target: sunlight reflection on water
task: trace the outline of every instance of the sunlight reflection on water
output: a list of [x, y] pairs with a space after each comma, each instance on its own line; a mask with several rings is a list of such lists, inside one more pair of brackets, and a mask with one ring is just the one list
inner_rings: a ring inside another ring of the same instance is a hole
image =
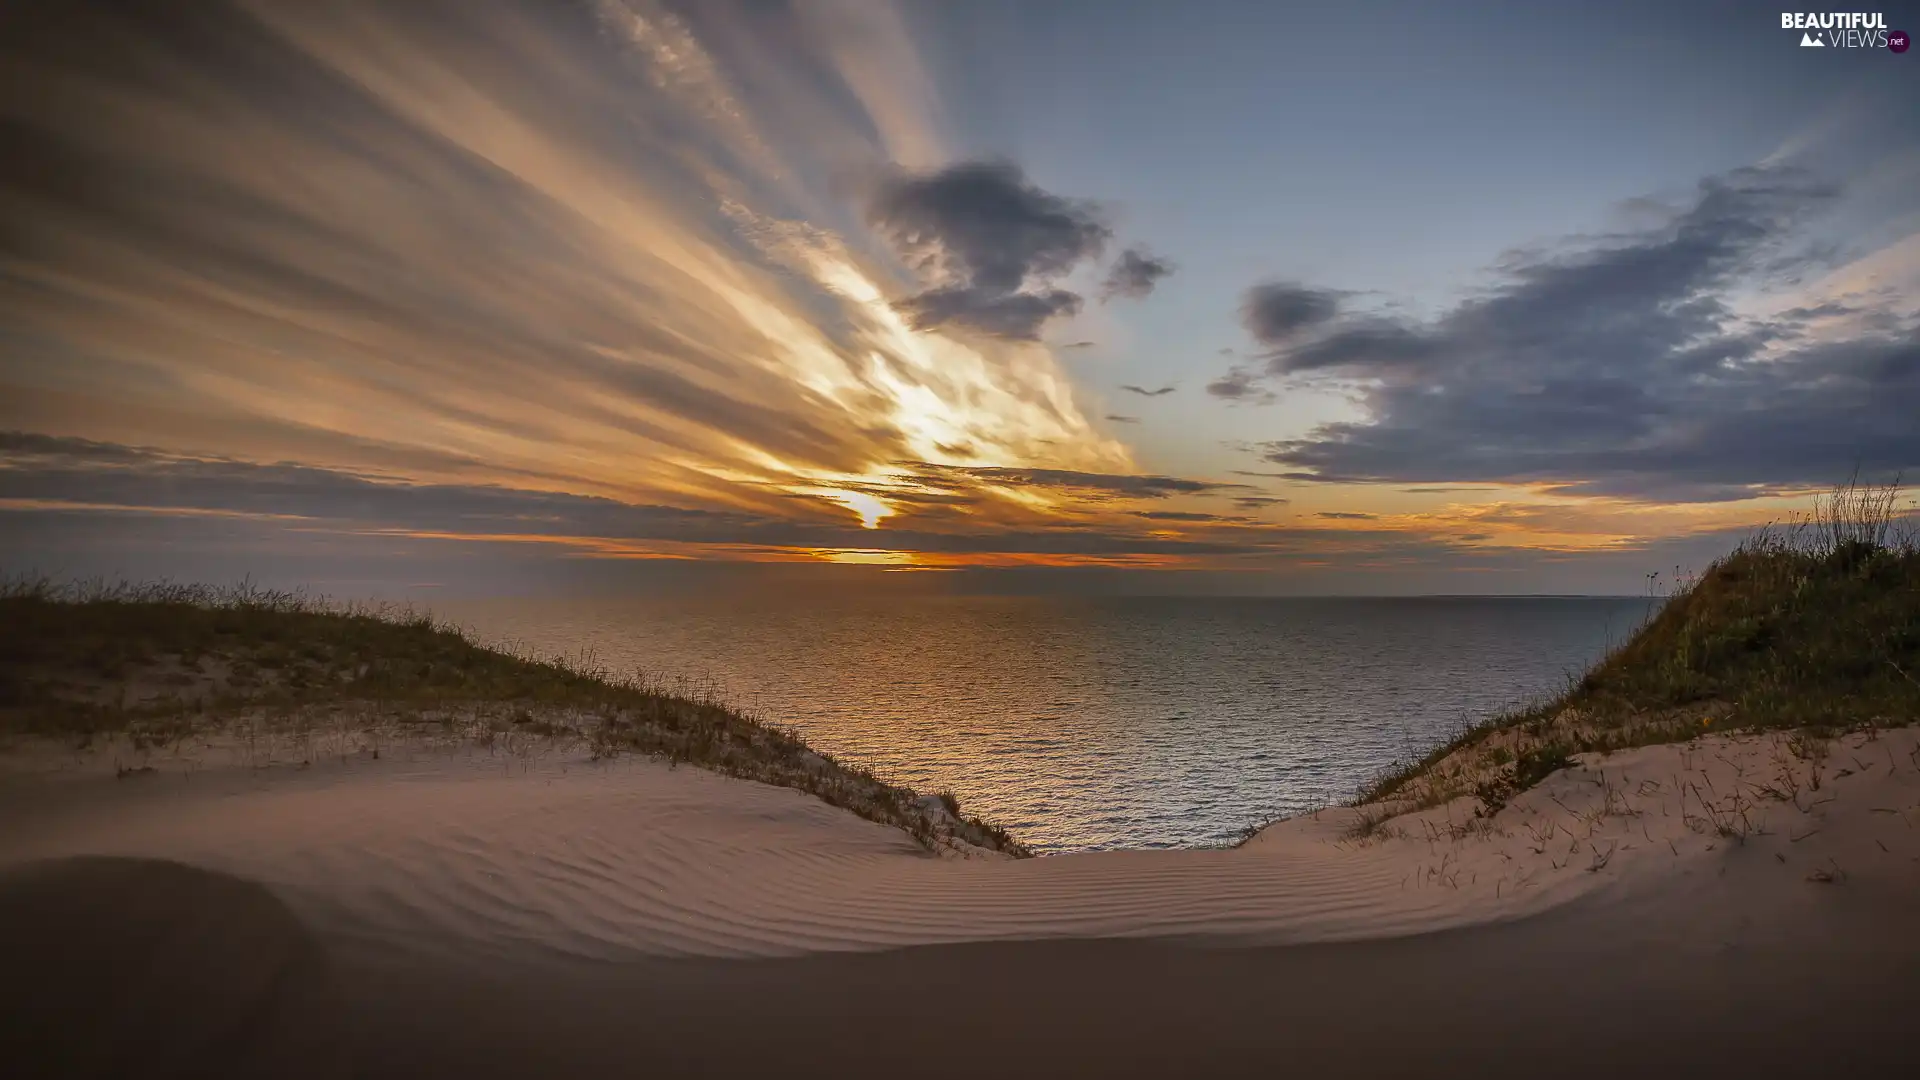
[[953, 790], [965, 808], [1006, 826], [1038, 851], [1198, 845], [1232, 839], [1248, 822], [1345, 797], [1392, 760], [1436, 742], [1464, 720], [1554, 692], [1644, 619], [1650, 603], [1633, 599], [1526, 598], [1304, 599], [975, 597], [855, 598], [833, 600], [548, 598], [447, 603], [438, 610], [490, 640], [512, 642], [544, 654], [591, 654], [614, 669], [716, 684], [728, 699], [768, 720], [797, 727], [813, 745], [925, 791]]

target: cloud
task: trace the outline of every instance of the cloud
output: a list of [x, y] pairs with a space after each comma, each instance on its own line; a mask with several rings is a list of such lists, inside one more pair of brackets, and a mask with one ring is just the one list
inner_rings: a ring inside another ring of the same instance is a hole
[[1041, 326], [1052, 317], [1077, 313], [1084, 304], [1080, 296], [1067, 290], [1051, 289], [1040, 292], [1003, 292], [966, 286], [933, 289], [903, 300], [896, 305], [917, 329], [927, 329], [946, 324], [964, 325], [999, 337], [1022, 340], [1037, 339]]
[[1258, 404], [1268, 404], [1276, 399], [1276, 395], [1262, 384], [1258, 373], [1242, 367], [1235, 367], [1226, 374], [1208, 383], [1205, 390], [1213, 396], [1233, 401], [1243, 401]]
[[[904, 333], [870, 253], [888, 240], [842, 208], [846, 163], [892, 160], [939, 125], [887, 81], [912, 66], [891, 33], [882, 54], [810, 31], [795, 9], [601, 0], [588, 4], [488, 3], [445, 19], [444, 5], [193, 4], [155, 18], [120, 3], [30, 5], [0, 38], [0, 224], [7, 260], [0, 310], [0, 425], [143, 443], [255, 461], [280, 457], [422, 481], [530, 483], [639, 502], [792, 513], [790, 496], [900, 460], [932, 458], [1126, 472], [1130, 454], [1074, 403], [1069, 376], [1050, 355], [977, 336]], [[1106, 227], [1082, 204], [1045, 195], [1017, 202], [1025, 227], [982, 232], [954, 201], [913, 204], [910, 184], [899, 196], [952, 235], [932, 246], [978, 286], [1032, 273], [1028, 287], [954, 295], [943, 279], [917, 300], [922, 319], [987, 326], [1018, 336], [1081, 302], [1046, 278], [1097, 253]]]
[[134, 447], [75, 437], [63, 437], [24, 431], [0, 431], [0, 467], [16, 468], [29, 467], [137, 464], [156, 459], [161, 452], [151, 448]]
[[[1794, 283], [1821, 267], [1803, 238], [1812, 216], [1835, 205], [1837, 189], [1800, 171], [1749, 167], [1701, 181], [1691, 200], [1654, 226], [1509, 256], [1497, 269], [1492, 287], [1425, 322], [1346, 311], [1295, 285], [1248, 327], [1271, 349], [1261, 370], [1236, 368], [1208, 388], [1219, 396], [1245, 401], [1273, 382], [1337, 379], [1356, 392], [1365, 416], [1259, 446], [1260, 455], [1297, 480], [1530, 483], [1565, 493], [1676, 501], [1734, 499], [1825, 484], [1854, 467], [1890, 472], [1920, 465], [1920, 315], [1896, 292], [1811, 296]], [[1798, 301], [1764, 313], [1764, 298], [1781, 292]]]
[[1236, 507], [1243, 509], [1261, 509], [1276, 506], [1289, 504], [1290, 500], [1286, 498], [1269, 496], [1245, 496], [1234, 499]]
[[1011, 486], [1068, 489], [1141, 498], [1162, 498], [1173, 495], [1207, 494], [1248, 488], [1248, 485], [1144, 474], [1114, 474], [1038, 468], [944, 466], [926, 463], [904, 463], [920, 476], [932, 479], [962, 477]]
[[1141, 422], [1141, 418], [1137, 416], [1118, 414], [1108, 414], [1104, 417], [1109, 421], [1114, 422], [1132, 424], [1136, 424]]
[[1366, 521], [1377, 520], [1377, 515], [1371, 513], [1359, 512], [1326, 511], [1317, 513], [1316, 516], [1323, 519], [1336, 520], [1347, 520]]
[[1393, 372], [1417, 372], [1420, 365], [1439, 356], [1440, 348], [1435, 341], [1414, 329], [1382, 319], [1344, 326], [1322, 339], [1275, 353], [1268, 361], [1265, 373], [1277, 375], [1317, 371], [1382, 373]]
[[1125, 391], [1147, 397], [1156, 397], [1174, 393], [1177, 388], [1173, 385], [1168, 385], [1152, 389], [1148, 389], [1137, 385], [1125, 384], [1119, 388]]
[[1134, 516], [1150, 520], [1184, 522], [1208, 522], [1228, 520], [1217, 515], [1195, 512], [1169, 511], [1135, 511]]
[[1090, 340], [1082, 340], [1064, 344], [1059, 348], [1070, 350], [1077, 350], [1095, 347], [1097, 343]]
[[1170, 261], [1152, 255], [1143, 248], [1133, 247], [1124, 251], [1109, 271], [1102, 286], [1102, 299], [1120, 297], [1139, 299], [1149, 296], [1160, 280], [1172, 274], [1176, 268]]
[[1342, 294], [1331, 290], [1316, 289], [1293, 283], [1276, 282], [1253, 286], [1244, 297], [1241, 310], [1243, 324], [1255, 341], [1268, 346], [1283, 345], [1302, 330], [1328, 322], [1338, 313]]
[[1039, 188], [1011, 161], [960, 162], [931, 172], [902, 172], [882, 180], [867, 207], [868, 219], [911, 263], [941, 282], [937, 287], [902, 301], [899, 306], [919, 330], [954, 322], [1001, 337], [1032, 339], [1047, 319], [1079, 310], [1081, 298], [1068, 291], [1044, 286], [1084, 261], [1099, 257], [1113, 234], [1097, 204], [1055, 195]]
[[1032, 184], [1017, 165], [1006, 161], [961, 162], [929, 173], [895, 175], [882, 183], [869, 208], [870, 217], [905, 250], [942, 264], [946, 271], [979, 287], [1011, 292], [1031, 277], [1062, 275], [1083, 259], [1098, 256], [1112, 235], [1094, 204], [1053, 195]]
[[[420, 483], [295, 463], [260, 464], [39, 434], [0, 433], [0, 564], [74, 575], [128, 573], [217, 581], [257, 572], [291, 583], [338, 580], [350, 589], [397, 572], [407, 581], [459, 579], [490, 590], [512, 573], [562, 574], [605, 583], [615, 561], [676, 559], [670, 579], [684, 582], [707, 566], [746, 562], [824, 565], [840, 553], [872, 554], [879, 538], [840, 517], [716, 511], [485, 484]], [[1297, 527], [1128, 500], [1224, 495], [1246, 511], [1278, 502], [1236, 486], [1160, 476], [902, 466], [897, 482], [923, 484], [906, 527], [888, 526], [878, 546], [898, 556], [890, 565], [954, 568], [1180, 568], [1230, 574], [1218, 583], [1232, 592], [1256, 582], [1293, 580], [1308, 591], [1324, 591], [1330, 573], [1364, 591], [1432, 591], [1460, 571], [1499, 571], [1517, 592], [1567, 587], [1567, 558], [1484, 541], [1511, 533], [1507, 521], [1530, 527], [1567, 525], [1553, 508], [1493, 508], [1476, 520], [1440, 522], [1430, 530], [1414, 519], [1385, 523], [1332, 517]], [[1627, 535], [1583, 565], [1584, 581], [1617, 591], [1638, 582], [1645, 566], [1708, 559], [1740, 535], [1722, 532], [1690, 538], [1680, 547], [1647, 547]], [[967, 528], [995, 505], [1019, 507], [1036, 498], [1100, 512], [1027, 517], [1022, 524]], [[786, 501], [821, 510], [819, 501], [788, 493]], [[1183, 523], [1178, 537], [1145, 523]], [[1277, 572], [1274, 578], [1244, 576], [1246, 571]], [[1008, 499], [1007, 488], [1031, 489]]]
[[[827, 514], [801, 519], [786, 515], [709, 511], [557, 492], [484, 485], [414, 483], [295, 463], [262, 464], [30, 433], [0, 432], [0, 514], [86, 513], [113, 517], [229, 516], [347, 536], [392, 535], [468, 542], [542, 544], [587, 554], [760, 557], [873, 547], [875, 534]], [[1211, 556], [1260, 551], [1260, 545], [1213, 539], [1172, 540], [1119, 529], [1041, 522], [972, 532], [919, 527], [887, 530], [884, 543], [889, 550], [947, 555], [1016, 554], [1058, 556]], [[1153, 499], [1229, 491], [1238, 486], [1163, 476], [921, 465], [914, 478], [940, 487], [917, 500], [924, 505], [979, 503], [983, 486], [1031, 487], [1117, 498]], [[108, 531], [131, 537], [126, 524], [110, 524]]]

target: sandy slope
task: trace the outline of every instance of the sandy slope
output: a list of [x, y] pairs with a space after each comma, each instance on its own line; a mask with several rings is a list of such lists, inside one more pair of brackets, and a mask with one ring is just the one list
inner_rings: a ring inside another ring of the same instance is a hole
[[[1025, 861], [933, 859], [900, 834], [793, 792], [645, 762], [517, 761], [425, 750], [288, 771], [171, 767], [121, 780], [97, 768], [15, 768], [0, 784], [0, 868], [78, 854], [168, 858], [266, 885], [337, 959], [360, 1013], [364, 1059], [404, 1073], [473, 1045], [445, 1035], [483, 1023], [499, 1044], [464, 1064], [507, 1071], [517, 1044], [528, 1068], [565, 1042], [583, 1069], [615, 1064], [642, 1045], [683, 1072], [757, 1061], [754, 1042], [722, 1038], [700, 1059], [631, 1035], [610, 1002], [671, 1014], [689, 1031], [731, 1012], [744, 1029], [804, 1037], [794, 1018], [880, 1046], [932, 1015], [978, 1042], [993, 1025], [1113, 1034], [1102, 1055], [1137, 1038], [1120, 1020], [1149, 1004], [1207, 1027], [1247, 1013], [1249, 988], [1297, 978], [1285, 1044], [1304, 1054], [1318, 1037], [1302, 1016], [1346, 1017], [1349, 1051], [1379, 1007], [1457, 1012], [1478, 995], [1520, 1021], [1549, 1023], [1551, 1001], [1644, 1011], [1635, 1039], [1657, 1034], [1666, 1008], [1759, 1015], [1821, 985], [1816, 1013], [1873, 990], [1847, 1017], [1913, 1000], [1920, 968], [1920, 738], [1906, 730], [1844, 740], [1815, 761], [1780, 737], [1718, 738], [1624, 753], [1561, 773], [1487, 820], [1463, 803], [1390, 820], [1355, 840], [1353, 810], [1277, 824], [1237, 851], [1095, 853]], [[1196, 1050], [1221, 1066], [1261, 1042], [1249, 1035]], [[1393, 979], [1427, 986], [1448, 1000], [1395, 1001]], [[1153, 1058], [1146, 1048], [1113, 1056], [1102, 1071], [1121, 1074]], [[896, 1016], [891, 1034], [848, 1024], [866, 1014]], [[151, 892], [132, 870], [125, 903]], [[1506, 971], [1542, 980], [1530, 997]], [[1854, 1050], [1880, 1052], [1869, 1027]], [[966, 1054], [918, 1064], [937, 1073]], [[1761, 984], [1713, 988], [1736, 976]]]

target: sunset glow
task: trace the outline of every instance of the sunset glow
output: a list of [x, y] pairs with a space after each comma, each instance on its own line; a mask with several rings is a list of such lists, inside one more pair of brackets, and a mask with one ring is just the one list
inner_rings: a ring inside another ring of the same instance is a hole
[[[1191, 159], [1074, 142], [1075, 123], [962, 88], [939, 6], [876, 5], [858, 35], [835, 7], [600, 1], [463, 8], [238, 3], [148, 33], [105, 8], [78, 10], [9, 60], [9, 160], [47, 163], [0, 177], [9, 244], [0, 301], [10, 332], [0, 347], [1, 507], [20, 524], [21, 558], [59, 560], [86, 531], [199, 514], [272, 549], [271, 523], [293, 513], [355, 552], [358, 537], [441, 538], [499, 554], [960, 567], [1093, 567], [1214, 573], [1253, 589], [1438, 589], [1454, 570], [1511, 574], [1515, 589], [1613, 589], [1794, 511], [1856, 465], [1877, 475], [1916, 465], [1906, 372], [1920, 287], [1911, 162], [1844, 125], [1779, 128], [1764, 147], [1724, 145], [1644, 191], [1628, 176], [1565, 175], [1527, 214], [1476, 217], [1428, 207], [1415, 168], [1376, 169], [1383, 199], [1428, 223], [1382, 233], [1375, 209], [1233, 133], [1258, 90], [1220, 96], [1197, 83], [1166, 90], [1193, 110]], [[1779, 267], [1866, 219], [1885, 223], [1805, 272]], [[1107, 131], [1134, 130], [1116, 86], [1087, 98]], [[1023, 87], [1036, 58], [1014, 48], [991, 70]], [[1119, 69], [1075, 52], [1076, 77], [1105, 87]]]

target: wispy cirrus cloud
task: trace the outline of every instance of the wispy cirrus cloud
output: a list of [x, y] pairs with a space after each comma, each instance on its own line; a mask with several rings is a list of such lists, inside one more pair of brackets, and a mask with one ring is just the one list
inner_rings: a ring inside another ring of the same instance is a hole
[[[896, 460], [1129, 470], [1129, 451], [1094, 428], [1052, 357], [1035, 344], [915, 331], [892, 305], [912, 269], [892, 261], [835, 179], [848, 161], [897, 161], [907, 141], [933, 148], [938, 119], [910, 114], [924, 95], [882, 93], [882, 82], [917, 78], [900, 34], [824, 38], [814, 21], [831, 14], [603, 0], [587, 5], [425, 3], [404, 6], [211, 3], [164, 9], [93, 3], [36, 6], [13, 15], [0, 46], [0, 228], [10, 237], [0, 305], [11, 334], [0, 345], [0, 424], [100, 438], [126, 432], [191, 453], [258, 461], [289, 453], [326, 466], [434, 481], [483, 479], [712, 512], [804, 513]], [[892, 507], [879, 495], [827, 509], [848, 522], [881, 522]], [[748, 62], [776, 40], [785, 59], [777, 71]], [[1054, 265], [1044, 243], [1031, 265]]]

